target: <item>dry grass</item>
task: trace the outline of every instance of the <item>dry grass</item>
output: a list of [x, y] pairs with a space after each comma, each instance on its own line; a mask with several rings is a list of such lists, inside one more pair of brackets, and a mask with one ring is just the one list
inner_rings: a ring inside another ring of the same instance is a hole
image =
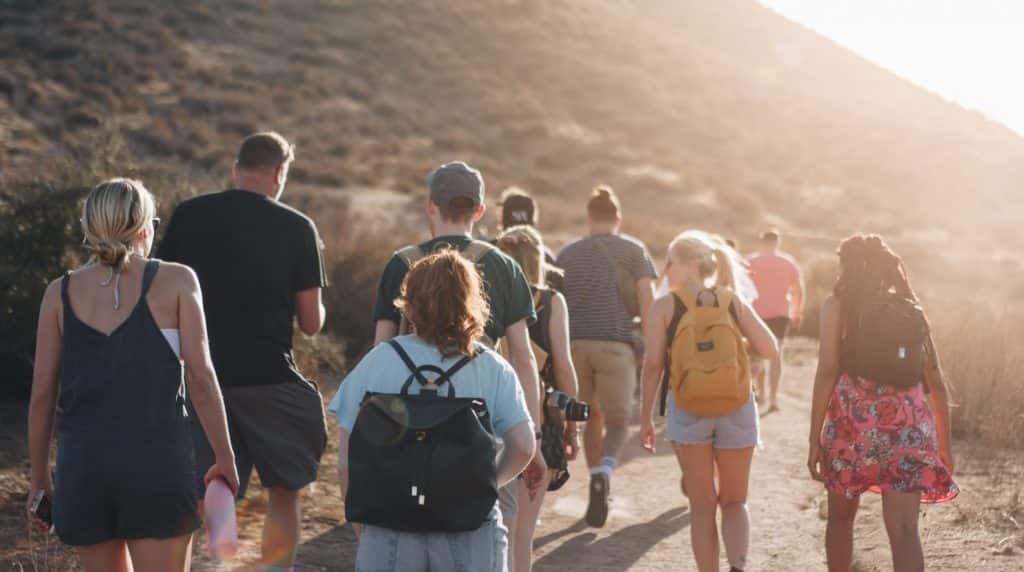
[[1024, 331], [1018, 318], [1009, 314], [1001, 314], [983, 307], [966, 308], [960, 307], [942, 312], [931, 311], [936, 340], [955, 404], [953, 411], [953, 429], [960, 436], [989, 445], [1006, 447], [1020, 451], [1024, 446], [1024, 392], [1021, 388], [1021, 381], [1024, 376], [1024, 351], [1020, 344]]

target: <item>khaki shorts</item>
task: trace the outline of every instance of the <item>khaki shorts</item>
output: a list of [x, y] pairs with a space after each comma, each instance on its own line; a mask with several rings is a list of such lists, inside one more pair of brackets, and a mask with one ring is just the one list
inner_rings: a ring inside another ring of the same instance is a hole
[[606, 415], [619, 415], [628, 417], [632, 412], [634, 391], [637, 383], [636, 358], [633, 348], [624, 342], [593, 340], [577, 340], [571, 342], [571, 350], [579, 381], [579, 399], [595, 406]]

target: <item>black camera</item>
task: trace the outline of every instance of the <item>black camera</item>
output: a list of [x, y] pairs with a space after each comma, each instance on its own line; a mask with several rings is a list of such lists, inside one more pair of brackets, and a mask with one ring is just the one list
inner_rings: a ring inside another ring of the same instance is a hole
[[588, 421], [590, 410], [589, 405], [585, 402], [580, 401], [560, 391], [552, 389], [548, 391], [546, 402], [548, 408], [563, 412], [564, 416], [567, 421]]

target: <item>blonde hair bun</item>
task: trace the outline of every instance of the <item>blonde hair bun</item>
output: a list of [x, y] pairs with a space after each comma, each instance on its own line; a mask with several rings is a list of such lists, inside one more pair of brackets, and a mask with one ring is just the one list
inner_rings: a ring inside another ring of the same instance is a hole
[[86, 246], [92, 255], [91, 260], [118, 271], [124, 270], [130, 260], [132, 244], [136, 241], [139, 234], [155, 216], [155, 203], [152, 195], [140, 181], [124, 178], [115, 178], [100, 183], [90, 192], [83, 207], [82, 223]]

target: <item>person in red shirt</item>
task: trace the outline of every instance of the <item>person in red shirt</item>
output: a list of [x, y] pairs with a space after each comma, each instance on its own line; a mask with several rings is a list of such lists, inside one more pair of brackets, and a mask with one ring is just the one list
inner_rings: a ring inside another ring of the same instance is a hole
[[[793, 258], [780, 250], [781, 236], [777, 230], [769, 230], [761, 235], [759, 252], [748, 258], [750, 274], [759, 294], [753, 305], [755, 310], [776, 336], [780, 350], [777, 356], [771, 360], [769, 376], [768, 412], [779, 410], [777, 397], [782, 375], [782, 353], [783, 341], [790, 330], [799, 328], [802, 315], [804, 292], [802, 276], [799, 267]], [[765, 397], [765, 375], [764, 360], [754, 358], [751, 364], [756, 383], [756, 390], [759, 402], [763, 402]]]

